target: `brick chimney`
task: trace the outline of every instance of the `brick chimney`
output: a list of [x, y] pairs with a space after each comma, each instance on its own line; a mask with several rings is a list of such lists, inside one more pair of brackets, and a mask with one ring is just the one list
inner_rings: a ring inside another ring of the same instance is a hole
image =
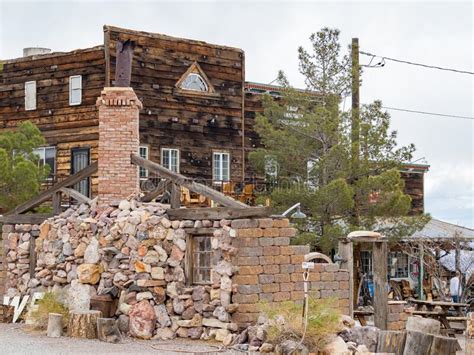
[[105, 87], [96, 103], [99, 113], [98, 186], [98, 205], [107, 205], [118, 202], [139, 191], [139, 175], [137, 166], [131, 164], [130, 153], [138, 153], [139, 147], [139, 109], [143, 108], [141, 103], [131, 87]]

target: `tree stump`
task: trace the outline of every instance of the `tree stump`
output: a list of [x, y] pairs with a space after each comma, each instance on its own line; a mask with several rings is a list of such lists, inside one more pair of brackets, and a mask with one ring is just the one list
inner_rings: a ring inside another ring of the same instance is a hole
[[50, 313], [49, 312], [48, 317], [47, 336], [50, 337], [54, 338], [61, 337], [63, 329], [63, 318], [62, 314], [54, 313]]
[[433, 335], [420, 332], [416, 331], [407, 331], [405, 346], [404, 350], [403, 355], [428, 355], [432, 354], [431, 351], [431, 347], [433, 340], [435, 336]]
[[122, 339], [121, 333], [118, 328], [118, 324], [116, 319], [111, 318], [97, 318], [97, 333], [99, 340], [106, 342], [113, 343], [119, 343]]
[[380, 330], [378, 334], [377, 349], [377, 353], [393, 353], [397, 355], [402, 355], [405, 347], [406, 337], [406, 332], [402, 331], [386, 331]]
[[92, 339], [97, 338], [97, 319], [102, 317], [101, 311], [88, 311], [76, 312], [72, 311], [74, 312], [70, 312], [68, 326], [68, 336], [73, 337], [85, 338]]
[[461, 350], [458, 346], [458, 340], [455, 338], [439, 336], [435, 336], [432, 343], [430, 355], [455, 355], [457, 350]]

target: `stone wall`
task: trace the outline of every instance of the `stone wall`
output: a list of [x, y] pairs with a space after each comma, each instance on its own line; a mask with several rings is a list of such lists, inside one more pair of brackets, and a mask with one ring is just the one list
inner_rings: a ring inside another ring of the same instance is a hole
[[[238, 273], [233, 277], [233, 281], [237, 286], [236, 291], [233, 295], [233, 302], [239, 303], [239, 312], [233, 315], [233, 320], [241, 326], [255, 322], [258, 317], [262, 303], [278, 306], [279, 302], [291, 301], [302, 302], [304, 297], [303, 274], [302, 264], [305, 254], [309, 253], [309, 246], [302, 246], [290, 245], [290, 238], [296, 235], [296, 230], [290, 226], [288, 219], [277, 219], [266, 218], [262, 219], [251, 219], [233, 220], [231, 226], [236, 236], [234, 243], [238, 253], [233, 259], [233, 264], [239, 267]], [[349, 274], [347, 270], [340, 270], [338, 264], [315, 264], [315, 268], [310, 273], [309, 279], [311, 296], [317, 299], [335, 298], [334, 307], [340, 309], [343, 314], [349, 314]]]
[[[303, 301], [303, 287], [301, 263], [309, 248], [302, 246], [290, 246], [289, 242], [296, 232], [289, 224], [288, 219], [263, 218], [259, 219], [209, 220], [194, 220], [170, 221], [166, 214], [167, 205], [156, 203], [142, 203], [134, 199], [120, 201], [119, 207], [96, 207], [94, 199], [92, 206], [83, 204], [72, 208], [38, 226], [20, 225], [2, 227], [8, 266], [6, 292], [11, 296], [49, 289], [64, 289], [69, 295], [69, 308], [75, 310], [89, 309], [91, 296], [107, 294], [119, 299], [116, 314], [122, 329], [138, 337], [168, 339], [176, 336], [230, 341], [237, 330], [256, 320], [263, 301], [277, 304], [286, 301]], [[317, 298], [335, 297], [334, 306], [348, 314], [348, 272], [333, 264], [316, 264], [310, 275], [312, 294]], [[190, 247], [193, 234], [207, 232], [210, 237], [214, 258], [211, 283], [203, 285], [191, 285], [188, 276]]]
[[405, 309], [408, 303], [404, 301], [388, 301], [388, 309], [387, 326], [387, 330], [403, 330], [406, 328], [406, 324], [409, 314]]

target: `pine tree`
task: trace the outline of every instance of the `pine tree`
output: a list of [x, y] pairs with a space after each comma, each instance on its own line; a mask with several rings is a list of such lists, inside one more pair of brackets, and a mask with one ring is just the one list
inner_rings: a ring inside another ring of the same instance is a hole
[[4, 132], [0, 134], [0, 211], [5, 212], [26, 201], [36, 195], [39, 191], [41, 183], [49, 174], [49, 166], [39, 166], [38, 161], [38, 156], [33, 153], [34, 149], [45, 144], [45, 140], [37, 127], [29, 121], [21, 123], [14, 131]]
[[[282, 87], [282, 96], [276, 99], [267, 95], [263, 100], [264, 112], [256, 118], [256, 130], [260, 137], [263, 147], [251, 153], [250, 158], [255, 168], [263, 175], [270, 165], [278, 172], [270, 177], [276, 181], [270, 197], [275, 210], [280, 212], [295, 203], [300, 202], [309, 219], [300, 226], [305, 231], [300, 238], [301, 243], [309, 242], [314, 246], [326, 251], [335, 247], [338, 238], [355, 229], [381, 230], [392, 237], [406, 235], [426, 223], [426, 218], [406, 218], [411, 206], [411, 198], [404, 193], [404, 182], [399, 174], [402, 164], [411, 160], [415, 149], [414, 145], [397, 147], [397, 132], [389, 130], [390, 115], [382, 110], [382, 103], [378, 101], [362, 106], [360, 112], [360, 163], [356, 173], [351, 168], [351, 147], [350, 112], [343, 112], [340, 108], [343, 99], [350, 92], [351, 70], [348, 56], [341, 56], [338, 30], [324, 28], [310, 37], [312, 52], [299, 48], [299, 71], [305, 78], [306, 90], [298, 90], [291, 87], [284, 73], [279, 72], [279, 82]], [[354, 225], [354, 214], [357, 201], [358, 225]]]

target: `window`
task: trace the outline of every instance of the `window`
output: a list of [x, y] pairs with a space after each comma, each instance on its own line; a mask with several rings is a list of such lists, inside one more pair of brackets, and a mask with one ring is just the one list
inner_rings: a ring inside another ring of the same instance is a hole
[[76, 76], [71, 76], [69, 79], [69, 104], [72, 105], [80, 105], [82, 100], [82, 78], [81, 74]]
[[25, 110], [35, 110], [36, 108], [36, 81], [30, 81], [25, 83]]
[[370, 251], [361, 251], [360, 253], [361, 261], [361, 265], [362, 273], [366, 275], [366, 279], [370, 281], [372, 281], [373, 277], [372, 256], [372, 252]]
[[391, 278], [407, 278], [409, 273], [408, 266], [408, 255], [404, 253], [400, 252], [390, 252], [388, 258], [388, 266], [389, 274]]
[[[75, 174], [90, 165], [90, 148], [73, 148], [71, 151], [71, 174]], [[90, 178], [88, 177], [74, 185], [74, 189], [84, 195], [90, 198]]]
[[183, 89], [196, 91], [205, 92], [209, 91], [208, 86], [206, 82], [202, 77], [202, 76], [196, 73], [190, 73], [181, 84], [180, 87]]
[[217, 152], [213, 152], [213, 180], [218, 182], [225, 181], [230, 181], [230, 160], [229, 153]]
[[33, 150], [33, 153], [38, 156], [38, 164], [39, 166], [43, 166], [48, 165], [50, 168], [50, 178], [55, 175], [56, 171], [56, 147], [52, 146], [50, 147], [41, 147]]
[[[139, 155], [140, 157], [148, 160], [149, 158], [149, 147], [146, 145], [140, 145], [139, 150]], [[149, 173], [148, 169], [141, 167], [139, 167], [139, 175], [140, 179], [144, 180], [148, 179], [149, 175]]]
[[161, 165], [166, 168], [174, 172], [179, 173], [180, 166], [179, 165], [179, 149], [162, 148], [161, 153]]
[[205, 284], [212, 283], [212, 267], [216, 264], [217, 260], [216, 253], [213, 252], [211, 246], [211, 236], [192, 236], [192, 284]]

